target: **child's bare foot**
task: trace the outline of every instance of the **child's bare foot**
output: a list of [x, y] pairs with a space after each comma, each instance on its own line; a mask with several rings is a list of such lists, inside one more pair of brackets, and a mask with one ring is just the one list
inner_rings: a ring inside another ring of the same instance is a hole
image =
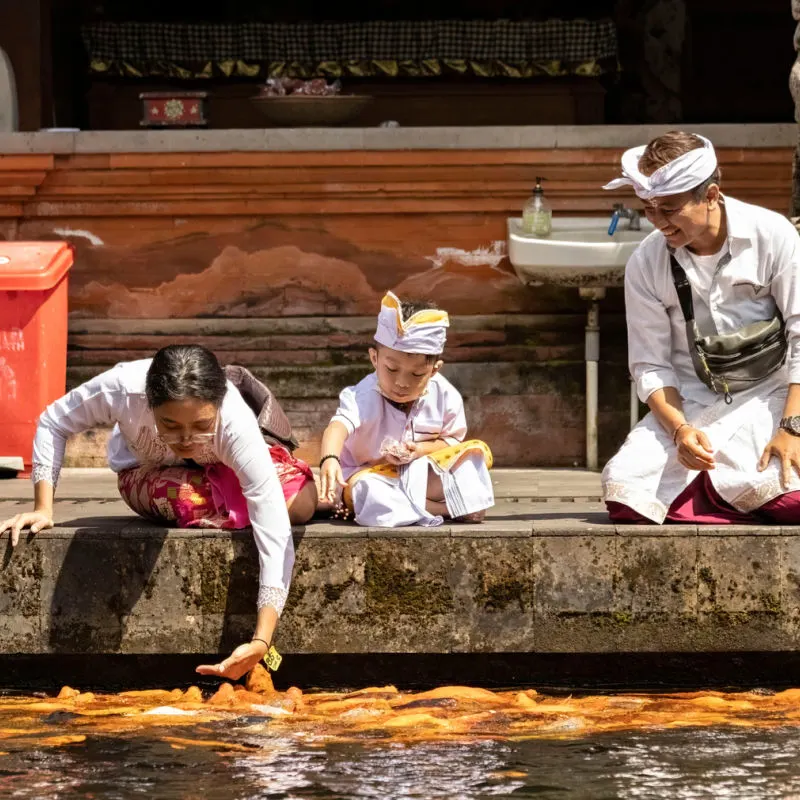
[[486, 509], [457, 517], [452, 520], [456, 522], [471, 523], [475, 524], [484, 522], [486, 513]]

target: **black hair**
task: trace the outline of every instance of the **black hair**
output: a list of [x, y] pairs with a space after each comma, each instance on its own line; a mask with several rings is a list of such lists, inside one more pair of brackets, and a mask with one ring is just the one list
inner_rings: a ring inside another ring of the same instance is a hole
[[407, 319], [420, 311], [429, 310], [438, 310], [438, 306], [434, 302], [420, 299], [409, 299], [407, 300], [401, 300], [400, 302], [403, 318]]
[[149, 407], [154, 408], [171, 401], [191, 399], [197, 399], [211, 403], [219, 408], [226, 393], [226, 376], [215, 355], [203, 346], [193, 344], [189, 345], [169, 345], [159, 350], [155, 355], [149, 368], [146, 379], [146, 395]]
[[708, 190], [711, 185], [715, 184], [719, 186], [721, 181], [721, 170], [718, 166], [710, 177], [692, 189], [692, 200], [696, 203], [701, 203], [705, 201], [707, 196]]
[[[401, 300], [400, 303], [403, 319], [407, 320], [419, 311], [430, 310], [439, 310], [438, 305], [431, 301], [419, 299], [408, 299], [406, 300]], [[440, 359], [442, 354], [425, 354], [425, 358], [426, 364], [433, 364]], [[376, 349], [379, 349], [383, 346], [375, 342]]]

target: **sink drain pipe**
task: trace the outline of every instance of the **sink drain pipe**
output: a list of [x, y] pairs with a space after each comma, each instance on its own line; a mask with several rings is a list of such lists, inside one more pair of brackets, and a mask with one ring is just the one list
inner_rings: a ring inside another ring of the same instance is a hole
[[599, 310], [599, 301], [604, 298], [606, 293], [604, 288], [579, 288], [580, 296], [589, 302], [589, 306], [585, 331], [585, 359], [586, 381], [585, 395], [586, 411], [586, 465], [589, 470], [598, 470], [598, 386], [600, 343]]

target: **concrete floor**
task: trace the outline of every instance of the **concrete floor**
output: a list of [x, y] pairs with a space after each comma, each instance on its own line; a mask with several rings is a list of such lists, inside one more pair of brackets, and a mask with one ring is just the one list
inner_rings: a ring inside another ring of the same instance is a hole
[[[459, 525], [460, 532], [473, 529], [487, 533], [516, 532], [536, 526], [608, 525], [601, 499], [599, 474], [575, 469], [554, 470], [536, 469], [499, 469], [493, 471], [497, 504], [488, 512], [486, 521], [479, 525]], [[91, 519], [94, 527], [108, 526], [113, 527], [136, 522], [137, 517], [122, 501], [117, 491], [115, 474], [107, 469], [63, 469], [57, 492], [55, 508], [56, 528], [70, 529], [84, 525]], [[29, 508], [32, 501], [32, 488], [29, 479], [0, 480], [0, 519], [4, 519]], [[328, 529], [341, 535], [346, 527], [357, 530], [357, 526], [339, 522], [331, 523], [321, 519], [313, 521], [309, 527], [321, 533]]]

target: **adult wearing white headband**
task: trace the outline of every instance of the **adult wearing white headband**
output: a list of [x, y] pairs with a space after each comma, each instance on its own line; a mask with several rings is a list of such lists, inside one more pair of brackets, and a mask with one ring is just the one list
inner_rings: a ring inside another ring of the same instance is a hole
[[[652, 411], [633, 430], [603, 472], [604, 499], [614, 522], [760, 523], [767, 521], [800, 524], [800, 238], [791, 223], [779, 213], [720, 194], [720, 171], [712, 142], [700, 135], [674, 131], [622, 154], [621, 176], [604, 186], [608, 189], [630, 187], [643, 202], [645, 215], [655, 228], [635, 252], [626, 266], [625, 287], [629, 365], [640, 398]], [[752, 324], [782, 317], [788, 348], [785, 366], [727, 397], [708, 388], [695, 371], [671, 265], [672, 254], [690, 284], [695, 319], [701, 335], [732, 334]]]
[[669, 161], [648, 174], [642, 172], [639, 165], [649, 146], [644, 145], [626, 150], [622, 157], [622, 177], [611, 181], [602, 188], [609, 190], [631, 185], [640, 199], [649, 200], [653, 198], [680, 194], [694, 189], [713, 176], [717, 170], [718, 164], [715, 151], [712, 142], [699, 134], [694, 134], [703, 144]]

